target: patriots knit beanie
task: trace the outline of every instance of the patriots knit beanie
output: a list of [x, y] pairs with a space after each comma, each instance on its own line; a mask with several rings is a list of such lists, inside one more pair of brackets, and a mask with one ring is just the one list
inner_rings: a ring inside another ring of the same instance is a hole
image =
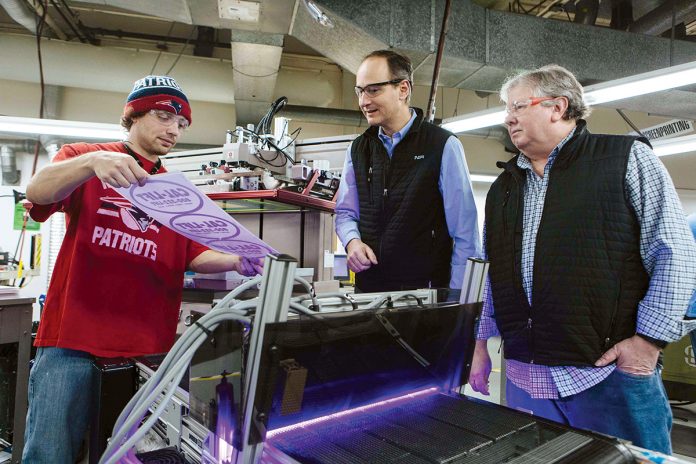
[[124, 110], [123, 116], [128, 117], [135, 113], [147, 112], [152, 109], [162, 110], [183, 116], [191, 123], [191, 109], [187, 98], [181, 88], [173, 78], [166, 76], [149, 75], [136, 81], [131, 92], [128, 96]]

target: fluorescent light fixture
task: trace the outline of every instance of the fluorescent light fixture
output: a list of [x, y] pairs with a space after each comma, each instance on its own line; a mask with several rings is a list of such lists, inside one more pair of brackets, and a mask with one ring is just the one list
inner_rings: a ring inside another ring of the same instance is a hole
[[305, 6], [314, 20], [323, 26], [329, 28], [333, 28], [334, 26], [333, 22], [315, 3], [309, 0], [302, 0]]
[[504, 106], [490, 109], [484, 110], [443, 120], [441, 127], [454, 133], [460, 133], [482, 128], [504, 124], [506, 113]]
[[689, 85], [696, 83], [696, 61], [636, 75], [592, 85], [585, 88], [585, 100], [587, 104], [594, 105], [633, 97]]
[[[696, 61], [631, 76], [585, 87], [584, 91], [586, 104], [596, 105], [661, 91], [693, 84], [696, 84]], [[503, 124], [505, 116], [505, 109], [503, 106], [445, 119], [440, 126], [454, 133], [460, 133], [477, 129]]]
[[0, 116], [0, 132], [9, 133], [13, 133], [47, 135], [52, 135], [84, 139], [115, 140], [119, 140], [125, 138], [125, 131], [119, 124], [111, 124], [61, 120], [17, 117]]
[[696, 151], [696, 134], [691, 135], [659, 140], [651, 142], [653, 149], [657, 156], [667, 156], [676, 154]]
[[493, 175], [488, 175], [472, 174], [471, 173], [470, 178], [472, 182], [487, 183], [493, 183], [497, 178], [497, 176]]

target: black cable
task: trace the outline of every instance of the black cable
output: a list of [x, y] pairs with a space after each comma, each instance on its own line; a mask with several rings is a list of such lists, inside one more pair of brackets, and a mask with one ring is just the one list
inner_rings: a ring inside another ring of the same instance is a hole
[[[163, 52], [163, 49], [160, 49], [155, 61], [150, 72], [151, 76], [153, 74], [157, 64]], [[167, 47], [167, 40], [170, 36], [173, 30], [173, 28], [175, 24], [174, 20], [170, 26], [168, 31], [166, 35], [166, 38], [164, 42], [164, 46]]]
[[194, 32], [196, 31], [196, 26], [192, 27], [192, 28], [186, 41], [182, 46], [182, 47], [179, 53], [171, 67], [169, 68], [165, 74], [166, 75], [170, 75], [171, 72], [174, 68], [178, 62], [184, 51], [188, 45], [192, 37]]
[[259, 159], [260, 159], [271, 166], [280, 168], [285, 166], [287, 163], [287, 161], [283, 160], [283, 162], [279, 164], [274, 164], [273, 162], [279, 158], [281, 154], [280, 150], [276, 150], [276, 154], [273, 158], [269, 159], [265, 158], [259, 152], [257, 155]]
[[[262, 149], [265, 146], [276, 150], [276, 156], [270, 160], [266, 159], [260, 154], [257, 156], [263, 161], [274, 167], [280, 167], [285, 166], [288, 162], [292, 164], [296, 163], [284, 150], [289, 144], [282, 148], [269, 138], [270, 134], [270, 125], [275, 115], [284, 108], [288, 100], [287, 97], [283, 96], [274, 101], [266, 114], [261, 119], [253, 132], [257, 138], [257, 142], [261, 144]], [[271, 163], [276, 160], [282, 154], [286, 160], [280, 165]]]
[[290, 134], [291, 137], [293, 134], [297, 134], [293, 137], [292, 137], [291, 141], [283, 147], [282, 146], [282, 150], [284, 150], [293, 144], [297, 139], [300, 134], [302, 128], [300, 127], [291, 133]]
[[525, 14], [529, 14], [530, 13], [526, 10], [524, 8], [519, 0], [516, 1], [517, 5], [518, 12], [521, 11]]
[[454, 111], [452, 117], [457, 116], [458, 112], [458, 105], [460, 96], [461, 88], [459, 88], [457, 94], [457, 99], [455, 105]]
[[645, 137], [645, 136], [641, 131], [625, 114], [621, 109], [617, 108], [616, 111], [633, 130], [638, 133], [641, 137]]
[[272, 103], [270, 108], [268, 112], [264, 115], [259, 123], [256, 128], [256, 132], [262, 135], [268, 135], [270, 132], [270, 124], [274, 116], [284, 107], [288, 100], [286, 96], [282, 96], [277, 99]]
[[236, 72], [246, 77], [257, 78], [263, 78], [272, 76], [278, 74], [279, 71], [275, 71], [271, 73], [263, 75], [253, 75], [245, 73], [241, 71], [233, 66], [232, 68], [234, 72]]
[[[262, 147], [265, 142], [272, 143], [268, 140], [262, 139], [260, 135], [255, 131], [247, 129], [242, 127], [241, 130], [254, 136], [255, 140], [252, 140], [256, 143], [262, 144]], [[256, 155], [258, 158], [272, 166], [277, 167], [282, 167], [286, 164], [285, 162], [279, 165], [275, 165], [271, 162], [276, 160], [280, 155], [280, 151], [277, 151], [276, 156], [269, 160], [263, 157], [260, 153]]]
[[285, 165], [288, 161], [292, 164], [296, 164], [296, 162], [282, 149], [275, 144], [275, 143], [268, 139], [264, 141], [271, 147], [276, 150], [277, 153], [280, 154], [284, 155], [287, 161], [282, 164]]

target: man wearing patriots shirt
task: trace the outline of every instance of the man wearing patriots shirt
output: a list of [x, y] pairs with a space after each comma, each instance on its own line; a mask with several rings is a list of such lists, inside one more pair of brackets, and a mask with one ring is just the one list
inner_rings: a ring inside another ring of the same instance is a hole
[[65, 212], [67, 229], [51, 280], [35, 343], [38, 348], [29, 383], [29, 404], [23, 461], [32, 463], [73, 464], [87, 427], [93, 388], [92, 357], [127, 357], [166, 352], [174, 342], [185, 269], [205, 273], [236, 271], [245, 275], [261, 273], [261, 262], [211, 250], [161, 225], [116, 192], [115, 188], [144, 183], [150, 175], [165, 171], [159, 158], [168, 153], [191, 123], [191, 109], [187, 98], [175, 80], [166, 76], [146, 76], [136, 82], [127, 100], [120, 123], [128, 132], [127, 140], [109, 143], [64, 145], [51, 163], [34, 176], [27, 188], [27, 197], [33, 204], [29, 214], [37, 221], [45, 221], [55, 212]]

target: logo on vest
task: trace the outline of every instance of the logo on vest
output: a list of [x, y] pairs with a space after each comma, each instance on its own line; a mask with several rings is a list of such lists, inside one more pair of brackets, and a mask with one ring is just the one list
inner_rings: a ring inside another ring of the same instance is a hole
[[425, 155], [415, 155], [413, 159], [416, 160], [420, 160], [425, 158]]

